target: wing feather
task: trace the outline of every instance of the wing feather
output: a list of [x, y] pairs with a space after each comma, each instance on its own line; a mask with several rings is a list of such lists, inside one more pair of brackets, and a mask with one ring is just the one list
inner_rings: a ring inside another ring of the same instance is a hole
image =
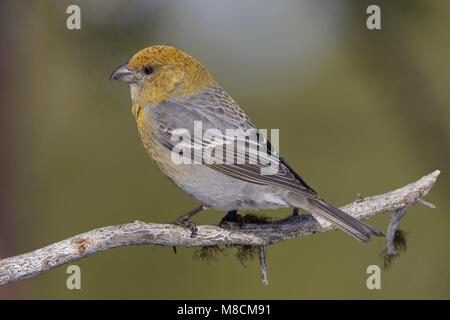
[[[175, 142], [171, 139], [175, 129], [180, 128], [187, 129], [191, 135], [193, 145], [201, 147], [202, 151], [215, 146], [205, 141], [194, 141], [194, 121], [202, 121], [202, 133], [211, 128], [218, 128], [222, 133], [223, 141], [227, 141], [223, 145], [223, 151], [230, 142], [235, 146], [239, 143], [249, 143], [248, 140], [243, 141], [241, 136], [226, 136], [226, 129], [255, 130], [259, 138], [252, 142], [257, 144], [257, 150], [268, 150], [258, 153], [258, 157], [262, 157], [261, 161], [250, 163], [250, 155], [245, 151], [249, 149], [241, 150], [234, 148], [234, 160], [232, 164], [225, 161], [218, 163], [202, 163], [212, 169], [233, 177], [253, 183], [267, 185], [277, 186], [305, 196], [312, 199], [319, 199], [317, 193], [310, 187], [303, 180], [286, 162], [271, 145], [269, 141], [260, 134], [245, 114], [225, 91], [217, 84], [211, 84], [205, 88], [206, 92], [201, 92], [192, 97], [188, 97], [175, 101], [169, 101], [162, 104], [155, 110], [159, 125], [157, 129], [157, 139], [162, 145], [170, 150], [174, 148]], [[267, 163], [275, 163], [277, 167], [267, 167]], [[261, 173], [265, 170], [265, 174]]]

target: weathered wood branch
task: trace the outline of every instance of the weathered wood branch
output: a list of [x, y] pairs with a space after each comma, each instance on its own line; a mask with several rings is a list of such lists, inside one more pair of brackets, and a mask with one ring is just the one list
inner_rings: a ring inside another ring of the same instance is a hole
[[[265, 246], [293, 238], [310, 234], [329, 231], [334, 229], [328, 222], [319, 222], [310, 215], [304, 214], [264, 224], [245, 224], [240, 230], [237, 225], [231, 224], [222, 227], [210, 225], [198, 226], [198, 235], [194, 238], [190, 237], [190, 231], [176, 225], [168, 224], [145, 223], [137, 221], [133, 223], [104, 227], [92, 230], [28, 253], [0, 260], [0, 286], [18, 280], [32, 277], [67, 263], [77, 260], [95, 253], [122, 246], [143, 245], [182, 246], [186, 247], [193, 246], [244, 245], [260, 246], [260, 260], [264, 281], [267, 282], [267, 274], [265, 270]], [[377, 214], [409, 207], [416, 202], [425, 203], [420, 199], [427, 194], [434, 184], [440, 172], [437, 170], [415, 182], [393, 191], [380, 195], [364, 198], [360, 198], [340, 209], [359, 219], [367, 219]]]

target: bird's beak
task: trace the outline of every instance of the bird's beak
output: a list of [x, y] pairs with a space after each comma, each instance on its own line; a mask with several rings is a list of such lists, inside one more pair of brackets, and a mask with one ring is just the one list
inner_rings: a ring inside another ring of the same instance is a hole
[[127, 68], [128, 63], [125, 63], [116, 68], [112, 73], [110, 77], [110, 80], [117, 80], [125, 82], [130, 83], [134, 82], [134, 79], [133, 72]]

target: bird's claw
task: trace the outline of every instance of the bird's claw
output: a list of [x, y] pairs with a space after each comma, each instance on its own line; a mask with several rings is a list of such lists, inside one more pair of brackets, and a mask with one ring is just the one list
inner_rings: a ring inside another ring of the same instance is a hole
[[179, 226], [184, 227], [190, 230], [191, 232], [191, 233], [190, 237], [193, 238], [197, 236], [198, 232], [198, 230], [195, 223], [192, 221], [185, 219], [177, 219], [172, 223]]

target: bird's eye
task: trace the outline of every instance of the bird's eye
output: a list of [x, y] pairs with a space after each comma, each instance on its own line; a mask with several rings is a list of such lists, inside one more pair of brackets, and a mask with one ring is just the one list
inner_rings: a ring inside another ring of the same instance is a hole
[[144, 69], [144, 73], [148, 75], [152, 73], [153, 72], [153, 68], [149, 66], [146, 66]]

